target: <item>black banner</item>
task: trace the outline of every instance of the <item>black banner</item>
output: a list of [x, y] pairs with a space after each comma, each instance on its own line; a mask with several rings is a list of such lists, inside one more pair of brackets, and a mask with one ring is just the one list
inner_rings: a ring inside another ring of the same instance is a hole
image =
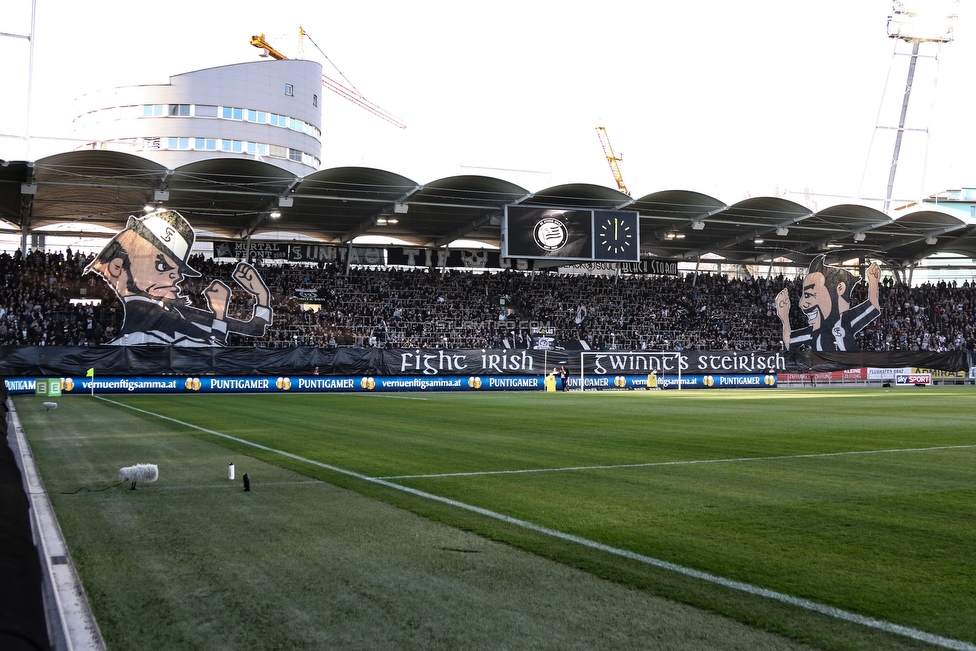
[[388, 264], [402, 266], [433, 267], [440, 267], [474, 269], [512, 269], [526, 271], [534, 268], [531, 260], [523, 259], [510, 259], [502, 258], [500, 252], [491, 250], [465, 249], [433, 249], [404, 247], [406, 248], [387, 248], [387, 255]]
[[621, 273], [630, 274], [650, 274], [674, 276], [678, 276], [678, 260], [662, 259], [646, 259], [636, 263], [619, 263], [619, 268]]
[[[481, 249], [461, 249], [406, 247], [353, 247], [350, 258], [348, 247], [310, 243], [252, 240], [250, 244], [250, 259], [254, 260], [345, 264], [348, 256], [350, 264], [377, 266], [384, 265], [435, 268], [482, 269], [509, 269], [525, 271], [556, 266], [593, 271], [598, 270], [615, 271], [618, 267], [622, 273], [678, 276], [678, 261], [667, 259], [644, 260], [640, 262], [565, 263], [518, 258], [503, 258], [500, 251]], [[214, 240], [212, 255], [216, 258], [229, 258], [244, 260], [247, 256], [248, 244], [242, 240]]]
[[90, 367], [98, 374], [128, 377], [157, 375], [310, 375], [316, 367], [321, 375], [364, 376], [540, 375], [562, 365], [572, 374], [579, 374], [584, 363], [587, 375], [641, 374], [654, 370], [664, 374], [682, 373], [757, 374], [773, 372], [801, 373], [866, 367], [891, 368], [918, 367], [955, 372], [969, 370], [965, 351], [942, 353], [862, 353], [683, 351], [679, 357], [644, 351], [585, 351], [506, 349], [473, 350], [451, 349], [384, 349], [340, 348], [332, 349], [297, 347], [281, 349], [198, 347], [141, 346], [63, 347], [0, 347], [0, 376], [85, 376]]
[[213, 257], [218, 258], [231, 258], [244, 260], [250, 246], [250, 259], [277, 260], [292, 262], [338, 263], [343, 265], [349, 256], [350, 264], [367, 265], [385, 265], [384, 248], [368, 247], [353, 247], [350, 257], [349, 247], [309, 243], [251, 240], [249, 246], [245, 240], [214, 240], [213, 245]]

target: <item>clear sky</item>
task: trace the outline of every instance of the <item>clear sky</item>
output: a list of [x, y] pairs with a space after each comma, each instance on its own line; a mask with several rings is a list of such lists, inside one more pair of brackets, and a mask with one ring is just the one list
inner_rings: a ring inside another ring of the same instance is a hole
[[[695, 190], [732, 204], [748, 196], [782, 196], [818, 208], [884, 194], [892, 147], [891, 130], [876, 131], [875, 124], [894, 125], [904, 89], [907, 56], [892, 57], [895, 42], [885, 34], [892, 3], [880, 0], [822, 0], [816, 3], [779, 0], [620, 0], [616, 2], [529, 0], [470, 3], [452, 1], [332, 0], [251, 1], [174, 0], [150, 5], [129, 0], [37, 0], [31, 120], [31, 148], [16, 138], [26, 132], [28, 42], [3, 37], [4, 64], [0, 70], [0, 159], [35, 159], [72, 148], [72, 144], [52, 138], [71, 136], [72, 100], [90, 90], [132, 84], [165, 83], [172, 74], [258, 59], [249, 37], [262, 32], [283, 53], [296, 57], [300, 24], [359, 91], [409, 125], [402, 131], [330, 93], [323, 93], [323, 167], [358, 165], [387, 169], [422, 183], [457, 174], [480, 174], [508, 179], [532, 191], [572, 181], [616, 187], [594, 128], [604, 125], [622, 161], [623, 178], [635, 197], [665, 189]], [[919, 62], [907, 126], [931, 129], [924, 180], [925, 140], [917, 131], [905, 136], [895, 196], [907, 201], [955, 187], [976, 187], [976, 89], [971, 70], [976, 58], [975, 0], [961, 0], [954, 41], [941, 48], [937, 93], [933, 97], [934, 61], [929, 56]], [[0, 32], [25, 34], [30, 31], [30, 0], [4, 0]], [[328, 76], [340, 77], [307, 41], [304, 57], [321, 61]]]

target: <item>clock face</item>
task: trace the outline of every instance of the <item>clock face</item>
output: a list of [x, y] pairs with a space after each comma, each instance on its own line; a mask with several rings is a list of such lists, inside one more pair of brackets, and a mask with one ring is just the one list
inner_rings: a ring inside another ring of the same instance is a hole
[[597, 214], [595, 238], [595, 259], [639, 261], [639, 243], [637, 223], [637, 215], [633, 213], [615, 213], [603, 212]]

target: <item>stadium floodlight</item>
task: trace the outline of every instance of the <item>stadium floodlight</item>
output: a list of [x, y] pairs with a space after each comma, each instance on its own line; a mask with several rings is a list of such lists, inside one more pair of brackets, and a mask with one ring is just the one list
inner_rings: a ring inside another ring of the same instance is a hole
[[274, 210], [268, 214], [271, 219], [276, 219], [281, 217], [281, 212], [277, 210]]
[[927, 238], [926, 237], [925, 243], [930, 246], [933, 245], [937, 244], [938, 240], [935, 236], [931, 236]]
[[786, 227], [778, 227], [775, 232], [777, 236], [784, 236], [788, 235], [789, 231], [790, 230]]
[[892, 14], [888, 20], [888, 34], [890, 38], [896, 38], [911, 42], [916, 41], [947, 43], [953, 41], [953, 28], [958, 15], [958, 0], [894, 0]]
[[692, 224], [692, 229], [697, 231], [704, 230], [706, 224], [702, 221], [693, 221]]
[[862, 232], [858, 232], [853, 235], [853, 240], [856, 242], [863, 242], [865, 239], [866, 235]]

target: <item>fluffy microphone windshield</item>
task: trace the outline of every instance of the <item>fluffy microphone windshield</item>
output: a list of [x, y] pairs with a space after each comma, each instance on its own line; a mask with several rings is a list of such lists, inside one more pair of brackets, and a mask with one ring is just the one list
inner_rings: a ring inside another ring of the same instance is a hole
[[154, 464], [137, 464], [137, 465], [121, 468], [119, 474], [120, 482], [132, 482], [132, 488], [135, 489], [137, 482], [152, 482], [158, 480], [158, 467]]

